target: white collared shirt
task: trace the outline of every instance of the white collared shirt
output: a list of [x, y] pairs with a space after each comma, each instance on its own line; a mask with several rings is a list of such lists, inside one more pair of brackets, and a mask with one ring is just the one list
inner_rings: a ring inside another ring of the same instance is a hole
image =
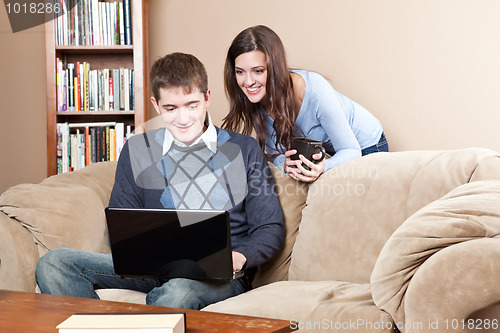
[[[217, 149], [217, 131], [211, 119], [210, 115], [207, 110], [207, 115], [209, 123], [205, 132], [190, 145], [191, 146], [198, 144], [202, 140], [211, 151], [215, 154]], [[165, 155], [170, 149], [173, 142], [177, 145], [181, 147], [187, 147], [187, 145], [183, 143], [176, 140], [173, 136], [168, 129], [165, 129], [165, 134], [163, 144], [163, 155]]]

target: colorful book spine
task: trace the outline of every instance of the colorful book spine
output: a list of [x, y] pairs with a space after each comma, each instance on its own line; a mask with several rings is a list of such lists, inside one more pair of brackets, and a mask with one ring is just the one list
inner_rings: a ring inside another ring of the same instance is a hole
[[62, 61], [57, 56], [56, 61], [56, 85], [57, 105], [57, 111], [61, 111], [61, 107], [62, 103], [61, 98], [62, 100], [61, 84], [60, 79], [61, 81]]
[[114, 88], [113, 81], [112, 72], [111, 70], [110, 75], [108, 80], [109, 82], [109, 110], [114, 110]]

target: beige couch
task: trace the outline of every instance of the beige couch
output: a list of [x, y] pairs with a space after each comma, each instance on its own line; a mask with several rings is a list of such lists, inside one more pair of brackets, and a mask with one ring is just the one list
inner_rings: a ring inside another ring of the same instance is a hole
[[[373, 154], [347, 163], [326, 173], [310, 186], [296, 182], [272, 166], [285, 216], [287, 231], [285, 248], [270, 262], [259, 268], [252, 291], [210, 306], [203, 310], [288, 319], [292, 327], [313, 332], [331, 331], [342, 332], [393, 332], [397, 326], [402, 332], [464, 332], [468, 322], [462, 322], [474, 311], [476, 316], [492, 316], [488, 309], [498, 309], [500, 266], [500, 155], [486, 149], [463, 149], [451, 151], [423, 151]], [[72, 247], [90, 251], [109, 252], [103, 209], [107, 204], [113, 183], [116, 162], [94, 164], [80, 171], [51, 177], [38, 184], [22, 184], [8, 189], [0, 198], [0, 288], [35, 292], [36, 288], [34, 277], [35, 264], [41, 255], [56, 247]], [[144, 303], [144, 294], [130, 291], [102, 290], [98, 293], [105, 299]], [[490, 319], [495, 326], [495, 318]]]

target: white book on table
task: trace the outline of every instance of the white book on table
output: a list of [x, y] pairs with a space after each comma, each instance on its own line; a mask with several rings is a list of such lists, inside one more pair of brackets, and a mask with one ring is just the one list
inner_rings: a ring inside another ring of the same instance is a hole
[[56, 327], [60, 333], [116, 333], [120, 332], [127, 333], [185, 333], [185, 313], [100, 313], [96, 314], [88, 313], [78, 313], [71, 316]]

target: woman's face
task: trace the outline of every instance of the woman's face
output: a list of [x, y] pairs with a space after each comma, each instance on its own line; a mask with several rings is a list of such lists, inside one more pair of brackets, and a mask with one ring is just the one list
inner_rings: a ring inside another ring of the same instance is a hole
[[266, 57], [262, 51], [256, 50], [239, 55], [235, 60], [235, 74], [238, 86], [242, 89], [245, 94], [251, 103], [260, 103], [266, 95], [267, 70]]

